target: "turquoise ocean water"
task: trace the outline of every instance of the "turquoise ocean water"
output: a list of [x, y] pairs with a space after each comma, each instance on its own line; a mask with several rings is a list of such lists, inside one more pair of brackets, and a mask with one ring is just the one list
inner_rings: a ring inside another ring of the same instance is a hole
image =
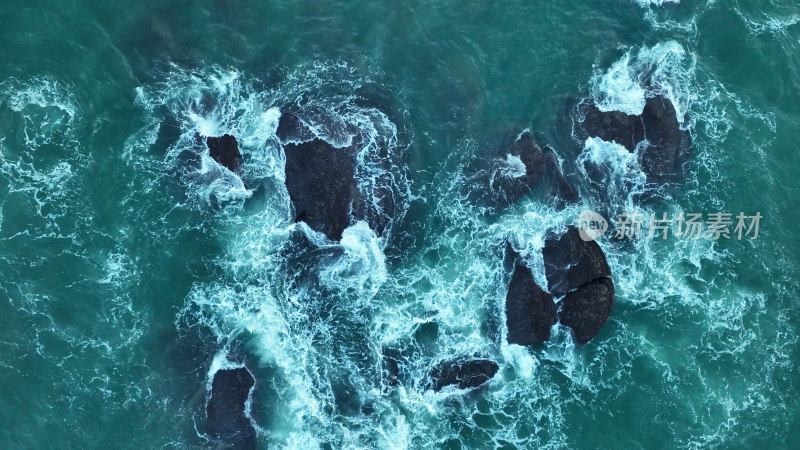
[[[0, 9], [0, 441], [2, 448], [213, 448], [202, 426], [207, 381], [219, 367], [246, 362], [258, 381], [249, 406], [262, 448], [800, 448], [800, 378], [798, 353], [800, 250], [800, 8], [794, 0], [447, 1], [392, 2], [199, 0], [117, 2], [6, 0]], [[758, 239], [600, 241], [612, 268], [617, 297], [608, 323], [590, 343], [576, 347], [566, 329], [555, 326], [549, 343], [528, 348], [505, 344], [501, 318], [506, 289], [499, 257], [505, 238], [518, 247], [544, 285], [540, 251], [547, 228], [574, 222], [585, 207], [613, 211], [762, 214]], [[359, 225], [348, 228], [334, 258], [296, 262], [283, 250], [295, 227], [283, 178], [283, 156], [274, 136], [278, 112], [294, 105], [356, 124], [376, 146], [392, 150], [392, 178], [402, 210], [386, 239]], [[590, 96], [614, 109], [635, 109], [649, 80], [673, 101], [694, 141], [694, 155], [686, 182], [661, 194], [656, 202], [638, 202], [643, 178], [630, 157], [605, 142], [589, 142], [578, 156], [570, 151], [566, 107], [571, 99]], [[471, 173], [474, 161], [492, 151], [503, 134], [526, 128], [555, 150], [584, 203], [563, 210], [528, 199], [498, 213], [471, 199], [482, 187]], [[469, 393], [424, 390], [423, 378], [435, 361], [475, 353], [497, 360], [501, 370], [486, 387]], [[206, 158], [199, 170], [186, 167], [179, 156], [196, 134], [238, 136], [253, 189]], [[414, 349], [399, 386], [387, 392], [381, 385], [381, 352], [388, 347]], [[611, 169], [604, 189], [588, 183], [580, 161], [599, 159]]]

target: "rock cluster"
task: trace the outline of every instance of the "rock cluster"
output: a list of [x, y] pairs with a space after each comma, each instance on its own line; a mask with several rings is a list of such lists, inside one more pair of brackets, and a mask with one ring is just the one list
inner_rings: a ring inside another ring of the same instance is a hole
[[647, 98], [641, 115], [631, 115], [618, 111], [601, 111], [591, 100], [584, 100], [576, 106], [576, 125], [575, 134], [580, 139], [595, 137], [624, 146], [630, 152], [638, 151], [638, 157], [641, 168], [645, 175], [648, 183], [659, 184], [676, 183], [681, 181], [685, 175], [692, 152], [692, 141], [688, 131], [681, 128], [674, 105], [669, 99], [661, 95], [654, 95]]

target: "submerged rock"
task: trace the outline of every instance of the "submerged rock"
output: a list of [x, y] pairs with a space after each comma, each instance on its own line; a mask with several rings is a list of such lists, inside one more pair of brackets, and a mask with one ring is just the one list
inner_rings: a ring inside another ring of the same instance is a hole
[[207, 425], [212, 435], [224, 441], [225, 445], [236, 448], [256, 448], [256, 435], [254, 427], [245, 413], [245, 405], [251, 390], [255, 383], [254, 378], [246, 368], [237, 368], [235, 369], [223, 369], [216, 372], [213, 379], [211, 397], [206, 409], [207, 419]]
[[557, 322], [556, 306], [551, 295], [540, 288], [536, 282], [530, 269], [522, 263], [520, 256], [512, 250], [515, 261], [513, 268], [513, 272], [507, 293], [505, 310], [508, 333], [507, 338], [508, 343], [527, 346], [546, 341], [550, 338], [550, 328]]
[[378, 202], [381, 211], [375, 211], [371, 201], [360, 191], [357, 178], [357, 152], [361, 137], [356, 133], [349, 146], [339, 148], [314, 135], [297, 116], [291, 113], [283, 113], [280, 118], [277, 134], [284, 144], [284, 152], [286, 157], [285, 172], [285, 181], [295, 212], [295, 222], [305, 222], [313, 230], [324, 233], [329, 239], [337, 241], [341, 239], [344, 229], [358, 220], [365, 220], [378, 235], [382, 235], [388, 225], [394, 206], [391, 192], [381, 192]]
[[579, 198], [564, 176], [555, 153], [550, 149], [543, 151], [535, 141], [533, 135], [529, 131], [525, 131], [516, 137], [512, 144], [503, 148], [501, 157], [497, 160], [491, 176], [491, 190], [497, 194], [499, 202], [509, 205], [532, 193], [540, 193], [548, 199], [552, 197], [557, 197], [566, 202], [578, 202]]
[[[681, 129], [674, 106], [670, 100], [660, 94], [647, 98], [643, 112], [640, 116], [631, 115], [618, 111], [602, 111], [593, 103], [589, 101], [580, 102], [577, 108], [579, 128], [575, 134], [582, 140], [588, 137], [595, 137], [624, 146], [628, 151], [633, 152], [640, 147], [638, 159], [642, 170], [646, 177], [648, 183], [661, 184], [679, 182], [685, 174], [692, 151], [691, 137], [688, 131]], [[647, 145], [641, 145], [646, 139]]]
[[595, 336], [606, 322], [613, 304], [614, 290], [613, 283], [610, 278], [600, 278], [582, 286], [577, 290], [569, 293], [560, 301], [561, 311], [561, 323], [571, 329], [575, 342], [583, 345]]
[[543, 255], [546, 275], [550, 292], [557, 297], [565, 296], [559, 303], [559, 317], [562, 324], [571, 328], [575, 343], [584, 344], [595, 336], [606, 322], [613, 304], [614, 292], [613, 282], [610, 277], [611, 273], [603, 251], [595, 241], [583, 241], [577, 228], [570, 225], [564, 233], [549, 232], [546, 237]]
[[549, 232], [545, 239], [545, 245], [542, 252], [549, 291], [556, 297], [561, 297], [568, 292], [596, 279], [604, 277], [609, 277], [611, 273], [603, 251], [595, 241], [585, 241], [581, 238], [577, 228], [570, 225], [564, 233]]
[[498, 371], [499, 367], [494, 361], [482, 359], [472, 360], [461, 359], [442, 362], [434, 367], [429, 374], [434, 391], [438, 392], [448, 386], [454, 386], [460, 389], [474, 388], [483, 384], [490, 380]]
[[391, 349], [385, 349], [382, 358], [382, 378], [384, 381], [385, 387], [390, 388], [398, 385], [400, 373], [399, 362], [403, 359], [398, 351]]
[[418, 325], [414, 335], [414, 339], [417, 346], [424, 352], [431, 354], [435, 352], [436, 344], [439, 334], [439, 324], [436, 322], [427, 322]]
[[577, 193], [563, 174], [557, 157], [554, 151], [549, 147], [545, 148], [546, 174], [549, 179], [549, 184], [555, 193], [564, 201], [570, 203], [580, 203], [580, 199]]
[[233, 172], [237, 172], [241, 169], [243, 162], [242, 156], [239, 150], [238, 143], [235, 137], [227, 133], [220, 137], [207, 137], [206, 142], [211, 157], [220, 164]]

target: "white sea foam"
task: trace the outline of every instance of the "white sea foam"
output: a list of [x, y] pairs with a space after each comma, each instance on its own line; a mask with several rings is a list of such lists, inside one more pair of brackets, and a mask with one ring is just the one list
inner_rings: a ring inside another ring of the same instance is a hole
[[631, 55], [628, 51], [622, 58], [616, 62], [604, 73], [596, 71], [591, 84], [593, 97], [598, 108], [602, 111], [620, 111], [630, 115], [639, 115], [643, 112], [645, 104], [645, 90], [640, 84], [637, 74], [631, 73], [634, 68], [630, 65]]
[[630, 49], [606, 70], [596, 67], [590, 84], [592, 97], [601, 111], [619, 111], [633, 115], [641, 114], [645, 105], [646, 98], [658, 94], [665, 96], [673, 103], [678, 121], [682, 123], [693, 102], [697, 99], [694, 91], [696, 62], [694, 56], [686, 52], [682, 45], [676, 41], [665, 41], [650, 47], [643, 47], [636, 51]]
[[526, 167], [518, 155], [507, 154], [505, 160], [503, 160], [503, 164], [500, 170], [502, 175], [506, 177], [513, 178], [518, 178], [526, 175], [527, 170]]
[[[109, 242], [109, 234], [95, 223], [95, 204], [90, 200], [96, 166], [86, 141], [93, 131], [92, 117], [87, 114], [87, 105], [75, 94], [71, 85], [53, 76], [36, 76], [27, 78], [10, 78], [0, 82], [0, 114], [4, 119], [0, 150], [0, 262], [7, 276], [0, 282], [0, 291], [12, 317], [26, 326], [8, 329], [16, 351], [4, 354], [5, 363], [18, 368], [27, 367], [25, 377], [51, 389], [50, 407], [60, 411], [88, 410], [105, 403], [107, 413], [125, 415], [137, 408], [158, 409], [163, 398], [148, 397], [147, 385], [156, 379], [151, 370], [142, 370], [141, 338], [146, 328], [147, 314], [133, 307], [132, 293], [139, 280], [139, 273], [123, 245], [107, 251], [98, 250], [97, 242]], [[49, 375], [54, 370], [60, 374], [55, 386]], [[78, 309], [67, 303], [76, 299], [80, 301]], [[64, 314], [67, 307], [76, 314]]]
[[9, 79], [0, 83], [0, 105], [6, 105], [13, 114], [5, 135], [0, 142], [0, 175], [7, 184], [7, 191], [3, 193], [3, 204], [10, 200], [18, 203], [21, 198], [25, 199], [22, 204], [33, 210], [25, 212], [30, 216], [27, 226], [23, 229], [15, 229], [6, 225], [5, 233], [24, 235], [33, 238], [75, 238], [75, 218], [65, 219], [83, 198], [78, 193], [82, 186], [76, 169], [88, 166], [90, 159], [78, 141], [77, 133], [84, 124], [78, 114], [80, 108], [70, 90], [53, 77], [35, 77], [28, 80]]
[[680, 0], [635, 0], [636, 2], [637, 3], [643, 6], [662, 6], [665, 4], [669, 3], [673, 3], [675, 4], [680, 3]]
[[360, 221], [344, 230], [340, 244], [344, 251], [344, 255], [337, 260], [335, 264], [322, 268], [320, 277], [325, 284], [332, 287], [341, 286], [347, 289], [355, 288], [364, 293], [372, 293], [365, 296], [366, 300], [370, 298], [388, 278], [385, 259], [380, 245], [381, 241], [365, 221]]
[[[606, 142], [599, 138], [590, 137], [586, 139], [582, 153], [578, 157], [579, 168], [587, 179], [594, 179], [600, 174], [601, 179], [597, 180], [603, 188], [602, 195], [595, 198], [599, 201], [605, 201], [614, 206], [619, 210], [632, 211], [636, 208], [637, 200], [637, 195], [643, 192], [646, 181], [646, 177], [639, 164], [638, 157], [641, 148], [647, 145], [646, 141], [640, 144], [634, 152], [630, 152], [623, 146], [614, 142]], [[592, 175], [588, 172], [591, 167]]]

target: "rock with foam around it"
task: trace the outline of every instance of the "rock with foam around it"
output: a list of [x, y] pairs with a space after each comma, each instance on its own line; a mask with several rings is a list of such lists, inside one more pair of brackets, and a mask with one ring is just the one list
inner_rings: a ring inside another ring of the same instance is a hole
[[599, 278], [609, 277], [611, 273], [603, 251], [595, 241], [584, 241], [581, 237], [577, 228], [571, 225], [563, 232], [557, 232], [550, 230], [547, 234], [542, 252], [548, 284], [548, 289], [553, 296], [560, 297], [570, 291]]
[[467, 389], [477, 387], [487, 382], [495, 375], [499, 368], [496, 362], [485, 359], [457, 359], [443, 362], [435, 366], [429, 374], [431, 386], [434, 391], [438, 392], [448, 386], [453, 386], [459, 389]]
[[245, 413], [245, 405], [251, 390], [255, 383], [254, 378], [245, 367], [233, 369], [222, 369], [216, 372], [213, 379], [211, 396], [206, 409], [208, 430], [222, 442], [222, 447], [256, 449], [256, 435], [254, 427]]
[[546, 237], [543, 258], [550, 292], [557, 297], [563, 297], [558, 304], [560, 323], [570, 328], [576, 344], [584, 344], [594, 337], [606, 322], [611, 312], [615, 292], [610, 270], [603, 251], [595, 241], [584, 241], [576, 227], [570, 225], [564, 232], [549, 231]]
[[357, 134], [348, 147], [338, 148], [313, 134], [295, 114], [285, 112], [280, 118], [277, 134], [284, 144], [284, 152], [286, 157], [285, 178], [287, 189], [295, 211], [295, 222], [305, 222], [313, 230], [324, 233], [329, 239], [336, 241], [340, 240], [344, 229], [359, 220], [365, 220], [378, 235], [382, 235], [388, 225], [390, 218], [386, 213], [391, 213], [394, 208], [392, 195], [382, 195], [379, 202], [383, 214], [376, 213], [370, 201], [359, 190], [356, 176], [357, 152], [361, 137]]
[[530, 269], [522, 263], [521, 258], [511, 249], [515, 261], [513, 271], [506, 298], [505, 313], [508, 332], [507, 339], [508, 343], [527, 346], [546, 341], [550, 338], [550, 328], [557, 322], [556, 306], [551, 295], [540, 288], [536, 282]]
[[243, 163], [243, 159], [239, 149], [238, 143], [235, 137], [227, 133], [220, 137], [207, 137], [206, 142], [209, 149], [209, 153], [212, 158], [220, 164], [233, 172], [239, 172]]
[[582, 101], [577, 107], [579, 127], [576, 134], [581, 141], [587, 137], [595, 137], [624, 146], [628, 151], [633, 152], [644, 140], [648, 143], [640, 150], [639, 161], [648, 183], [662, 184], [680, 182], [686, 173], [692, 152], [692, 144], [689, 132], [682, 129], [673, 104], [669, 99], [661, 95], [647, 97], [642, 115], [631, 115], [618, 111], [601, 111], [592, 101]]
[[527, 195], [538, 195], [543, 200], [549, 200], [554, 197], [566, 202], [574, 203], [580, 201], [576, 193], [564, 176], [557, 158], [553, 150], [549, 148], [543, 151], [536, 142], [531, 132], [525, 131], [517, 136], [511, 145], [502, 148], [500, 157], [495, 162], [495, 166], [491, 171], [491, 189], [497, 202], [504, 206], [515, 203]]

